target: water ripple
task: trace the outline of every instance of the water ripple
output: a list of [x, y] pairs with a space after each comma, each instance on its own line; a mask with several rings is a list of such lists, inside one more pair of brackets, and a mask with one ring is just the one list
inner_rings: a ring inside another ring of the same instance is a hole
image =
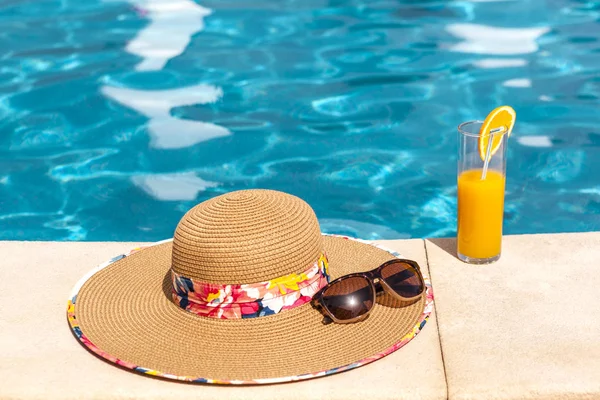
[[505, 233], [600, 230], [599, 168], [600, 120], [596, 104], [600, 96], [600, 39], [598, 2], [589, 1], [497, 1], [293, 0], [240, 2], [236, 0], [91, 0], [87, 1], [2, 2], [0, 12], [0, 239], [155, 240], [170, 236], [183, 213], [198, 202], [227, 191], [259, 187], [288, 191], [310, 202], [326, 231], [373, 238], [440, 236], [455, 234], [456, 202], [456, 126], [465, 120], [480, 119], [496, 106], [510, 103], [520, 116], [509, 146]]

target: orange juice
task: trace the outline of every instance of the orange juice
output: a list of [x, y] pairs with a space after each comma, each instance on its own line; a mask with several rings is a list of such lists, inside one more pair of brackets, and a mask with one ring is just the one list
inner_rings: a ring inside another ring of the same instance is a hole
[[498, 256], [501, 250], [505, 181], [505, 177], [499, 172], [492, 170], [487, 170], [486, 180], [481, 180], [482, 169], [473, 169], [462, 172], [458, 178], [458, 216], [457, 249], [459, 253], [470, 258], [483, 259]]

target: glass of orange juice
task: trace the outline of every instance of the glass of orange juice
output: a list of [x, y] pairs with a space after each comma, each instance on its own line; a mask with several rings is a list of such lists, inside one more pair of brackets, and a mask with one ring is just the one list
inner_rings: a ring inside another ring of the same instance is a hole
[[512, 124], [495, 127], [488, 122], [489, 115], [486, 121], [471, 121], [463, 123], [458, 127], [459, 145], [458, 168], [458, 210], [457, 233], [457, 257], [465, 262], [475, 264], [486, 264], [494, 262], [500, 258], [501, 252], [505, 186], [506, 168], [506, 147]]

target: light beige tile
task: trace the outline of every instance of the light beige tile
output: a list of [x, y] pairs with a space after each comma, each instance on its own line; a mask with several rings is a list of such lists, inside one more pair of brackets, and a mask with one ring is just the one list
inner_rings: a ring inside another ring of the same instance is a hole
[[600, 237], [600, 233], [508, 236], [504, 239], [502, 256], [499, 262], [484, 266], [464, 264], [455, 257], [455, 239], [427, 240], [426, 244], [433, 283], [436, 290], [436, 306], [450, 399], [600, 399]]
[[[222, 387], [193, 385], [164, 381], [142, 376], [116, 368], [90, 354], [79, 345], [71, 333], [66, 320], [66, 302], [72, 287], [81, 276], [98, 264], [135, 247], [133, 243], [62, 243], [40, 242], [0, 242], [0, 263], [3, 272], [0, 287], [0, 398], [53, 399], [86, 399], [97, 398], [110, 399], [133, 398], [156, 399], [180, 398], [223, 399], [320, 399], [324, 398], [339, 399], [446, 399], [446, 387], [434, 314], [424, 329], [411, 343], [389, 356], [366, 366], [348, 372], [303, 382], [257, 387]], [[417, 260], [425, 267], [426, 261], [423, 240], [411, 240], [387, 243], [389, 247]]]

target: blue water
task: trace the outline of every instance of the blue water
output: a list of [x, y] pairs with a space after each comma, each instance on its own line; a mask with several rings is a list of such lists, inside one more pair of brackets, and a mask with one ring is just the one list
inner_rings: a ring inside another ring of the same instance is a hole
[[255, 188], [280, 189], [302, 197], [313, 206], [324, 231], [370, 238], [398, 238], [454, 235], [456, 217], [456, 124], [481, 117], [500, 104], [514, 106], [519, 117], [509, 144], [505, 229], [506, 234], [600, 230], [600, 2], [555, 0], [521, 1], [395, 1], [309, 0], [287, 1], [93, 0], [35, 1], [1, 0], [0, 5], [0, 238], [35, 240], [156, 240], [170, 237], [182, 213], [203, 200], [231, 190]]

